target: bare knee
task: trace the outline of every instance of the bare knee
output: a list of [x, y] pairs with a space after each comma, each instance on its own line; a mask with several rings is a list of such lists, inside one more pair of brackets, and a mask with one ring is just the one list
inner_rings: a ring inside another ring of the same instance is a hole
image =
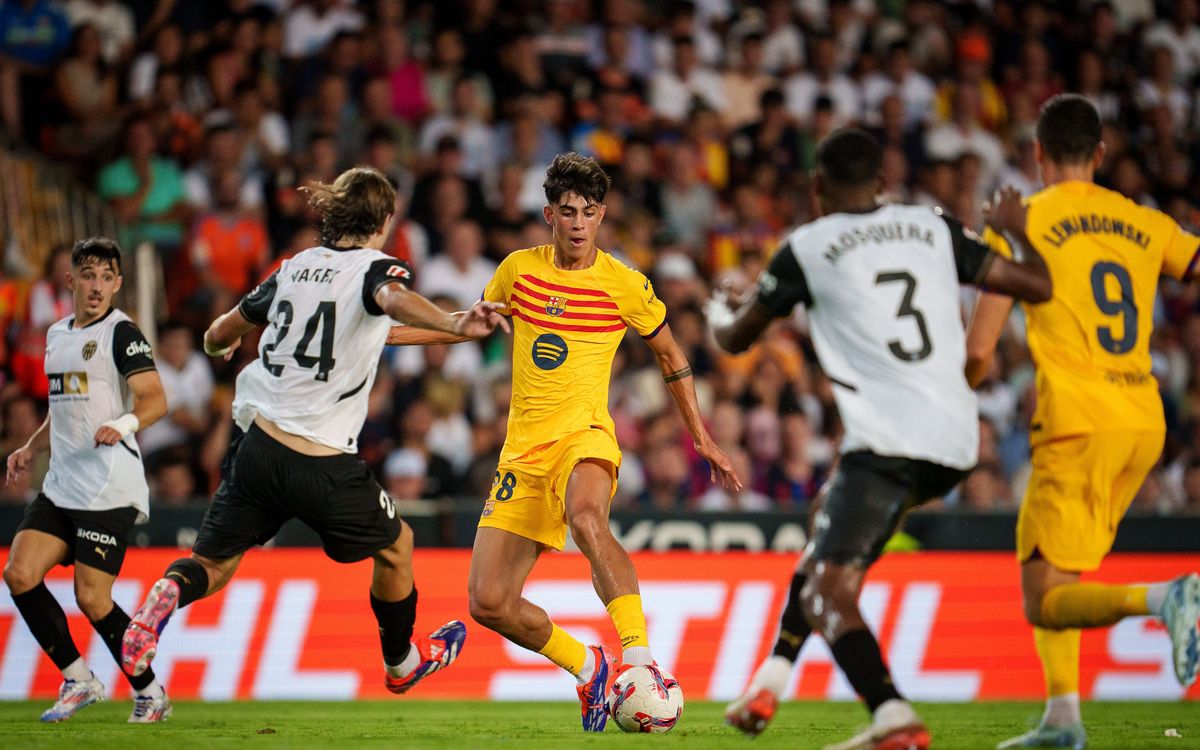
[[1042, 604], [1044, 593], [1040, 592], [1024, 592], [1023, 599], [1023, 604], [1024, 616], [1028, 623], [1036, 627], [1044, 627], [1046, 626], [1042, 616]]
[[491, 588], [484, 586], [470, 586], [469, 591], [469, 614], [475, 622], [489, 629], [496, 631], [502, 631], [505, 624], [510, 620], [514, 602], [497, 588]]
[[101, 620], [111, 612], [113, 605], [111, 590], [101, 586], [81, 585], [77, 583], [75, 587], [75, 598], [80, 610], [90, 621], [95, 622]]
[[606, 516], [597, 509], [588, 508], [574, 512], [569, 519], [569, 526], [573, 539], [578, 547], [586, 554], [600, 546], [606, 539], [611, 538], [611, 531], [608, 526]]
[[13, 595], [24, 594], [39, 585], [42, 581], [42, 577], [35, 568], [10, 558], [3, 569], [3, 579]]

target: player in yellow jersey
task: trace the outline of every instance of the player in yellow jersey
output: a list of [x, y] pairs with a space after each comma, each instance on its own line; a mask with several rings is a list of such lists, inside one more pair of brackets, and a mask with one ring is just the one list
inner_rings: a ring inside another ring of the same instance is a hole
[[[1197, 619], [1200, 614], [1200, 577], [1193, 573], [1166, 583], [1130, 586], [1080, 582], [1080, 573], [1097, 570], [1113, 542], [1117, 526], [1142, 482], [1159, 458], [1165, 435], [1163, 407], [1150, 366], [1149, 343], [1155, 294], [1160, 274], [1187, 281], [1197, 266], [1200, 239], [1183, 231], [1170, 217], [1092, 183], [1104, 155], [1099, 117], [1093, 105], [1080, 95], [1059, 95], [1045, 103], [1037, 123], [1037, 155], [1045, 188], [1028, 199], [1026, 234], [1047, 263], [1055, 289], [1050, 302], [1025, 308], [1028, 344], [1037, 369], [1037, 405], [1030, 427], [1033, 472], [1018, 516], [1017, 541], [1026, 619], [1034, 626], [1035, 644], [1044, 668], [1048, 695], [1047, 709], [1037, 729], [998, 745], [1002, 748], [1086, 746], [1078, 698], [1080, 628], [1108, 626], [1127, 616], [1156, 615], [1165, 622], [1172, 638], [1175, 675], [1185, 687], [1195, 681], [1200, 651]], [[1013, 303], [1010, 298], [985, 293], [979, 300], [968, 333], [967, 377], [974, 386], [982, 379]]]
[[[595, 159], [570, 153], [557, 156], [546, 173], [544, 218], [551, 227], [553, 244], [513, 252], [502, 262], [482, 295], [485, 300], [507, 305], [513, 320], [513, 393], [507, 435], [490, 495], [485, 501], [473, 550], [469, 579], [470, 613], [476, 621], [523, 647], [542, 654], [577, 678], [584, 731], [601, 731], [605, 727], [607, 690], [615, 667], [607, 647], [586, 646], [553, 623], [544, 610], [521, 596], [525, 581], [543, 550], [564, 548], [567, 529], [591, 565], [593, 585], [612, 618], [623, 648], [622, 666], [653, 665], [634, 565], [609, 529], [608, 514], [621, 457], [607, 403], [611, 364], [627, 327], [641, 336], [655, 353], [667, 385], [699, 454], [710, 463], [712, 480], [738, 490], [742, 486], [728, 458], [712, 440], [701, 421], [690, 368], [666, 321], [666, 309], [647, 278], [596, 247], [595, 238], [604, 216], [609, 179]], [[400, 329], [388, 343], [423, 343], [464, 339]]]

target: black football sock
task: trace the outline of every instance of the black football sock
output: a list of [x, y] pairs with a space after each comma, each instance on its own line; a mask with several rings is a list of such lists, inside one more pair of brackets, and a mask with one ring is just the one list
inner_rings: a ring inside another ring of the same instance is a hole
[[122, 608], [114, 602], [113, 609], [102, 619], [90, 622], [92, 626], [102, 638], [113, 657], [134, 690], [142, 690], [152, 683], [155, 679], [152, 669], [148, 668], [142, 675], [134, 676], [124, 671], [122, 664], [122, 638], [130, 622], [130, 618]]
[[390, 666], [399, 666], [410, 651], [415, 618], [417, 599], [417, 591], [415, 587], [407, 598], [392, 603], [379, 599], [371, 592], [370, 599], [371, 607], [378, 622], [381, 645], [385, 663]]
[[206, 596], [209, 585], [208, 573], [204, 566], [192, 558], [182, 558], [171, 563], [163, 577], [175, 581], [180, 587], [180, 597], [176, 608], [182, 608], [193, 602]]
[[861, 629], [847, 632], [831, 645], [831, 650], [835, 660], [846, 676], [851, 685], [866, 704], [871, 713], [889, 699], [903, 699], [894, 686], [889, 670], [885, 664], [877, 641], [869, 630]]
[[790, 661], [795, 662], [805, 641], [812, 632], [812, 628], [805, 618], [800, 599], [800, 593], [806, 579], [804, 574], [796, 571], [791, 580], [787, 602], [781, 617], [779, 634], [773, 650], [773, 655], [782, 656]]
[[67, 619], [64, 611], [44, 583], [39, 583], [36, 587], [22, 594], [12, 596], [13, 601], [29, 629], [41, 647], [50, 658], [58, 669], [62, 670], [80, 658], [80, 654], [70, 634]]

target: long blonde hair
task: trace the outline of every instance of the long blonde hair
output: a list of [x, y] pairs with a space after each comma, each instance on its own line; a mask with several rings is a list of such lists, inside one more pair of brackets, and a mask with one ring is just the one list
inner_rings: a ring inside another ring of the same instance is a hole
[[355, 167], [345, 171], [330, 184], [319, 182], [300, 188], [306, 195], [308, 204], [321, 214], [318, 226], [323, 244], [333, 247], [343, 240], [364, 240], [382, 229], [388, 216], [395, 211], [397, 193], [388, 178], [376, 169], [365, 167]]

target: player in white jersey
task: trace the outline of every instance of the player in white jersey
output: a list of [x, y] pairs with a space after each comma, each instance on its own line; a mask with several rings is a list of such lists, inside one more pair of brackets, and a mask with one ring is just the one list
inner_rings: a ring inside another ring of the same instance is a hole
[[123, 659], [135, 675], [148, 667], [171, 612], [219, 590], [232, 578], [245, 551], [272, 538], [288, 518], [299, 518], [320, 535], [326, 554], [336, 562], [375, 561], [369, 599], [378, 623], [388, 690], [403, 694], [423, 678], [451, 664], [465, 640], [465, 626], [457, 619], [412, 642], [417, 599], [412, 570], [412, 532], [364, 463], [356, 458], [358, 438], [385, 339], [394, 322], [472, 337], [482, 337], [504, 323], [494, 304], [481, 302], [462, 315], [449, 315], [411, 290], [413, 278], [408, 265], [379, 251], [390, 229], [397, 194], [385, 176], [373, 169], [353, 168], [330, 184], [308, 187], [310, 204], [321, 214], [322, 245], [299, 253], [210, 326], [203, 339], [207, 353], [228, 358], [243, 336], [260, 326], [269, 326], [260, 339], [259, 356], [238, 375], [233, 413], [238, 429], [223, 463], [223, 477], [189, 557], [174, 561], [152, 590], [125, 633]]
[[[105, 689], [86, 664], [71, 637], [63, 609], [44, 584], [44, 576], [56, 565], [74, 565], [75, 600], [120, 665], [121, 638], [131, 618], [112, 600], [112, 586], [122, 566], [131, 527], [148, 516], [148, 491], [141, 456], [132, 434], [166, 414], [166, 399], [148, 342], [127, 315], [112, 306], [113, 295], [121, 288], [120, 248], [105, 237], [77, 241], [72, 250], [72, 267], [68, 282], [73, 294], [73, 313], [49, 328], [44, 362], [49, 384], [49, 412], [44, 422], [26, 444], [7, 457], [8, 481], [24, 473], [40, 452], [50, 449], [49, 470], [39, 495], [27, 508], [3, 571], [16, 607], [39, 644], [65, 677], [57, 703], [40, 717], [45, 722], [65, 721], [81, 708], [105, 698]], [[136, 676], [125, 673], [136, 696], [130, 723], [151, 723], [170, 715], [170, 702], [150, 671]]]
[[1046, 266], [1024, 237], [1024, 210], [1016, 193], [1007, 190], [989, 221], [1021, 248], [1016, 263], [999, 257], [953, 219], [926, 207], [877, 204], [882, 156], [879, 144], [862, 130], [848, 129], [833, 133], [819, 146], [814, 180], [825, 216], [792, 232], [762, 275], [753, 298], [735, 314], [718, 298], [706, 308], [717, 342], [729, 352], [745, 351], [776, 318], [789, 315], [796, 303], [805, 303], [817, 357], [830, 380], [845, 429], [837, 468], [824, 489], [811, 525], [811, 539], [794, 575], [775, 654], [760, 667], [745, 695], [727, 709], [727, 722], [750, 735], [759, 734], [770, 720], [804, 640], [816, 628], [826, 640], [838, 665], [873, 715], [871, 728], [832, 749], [927, 748], [930, 732], [895, 687], [876, 640], [863, 619], [857, 603], [865, 574], [908, 510], [953, 488], [975, 464], [978, 450], [978, 413], [975, 397], [964, 378], [965, 338], [960, 316], [959, 283], [977, 284], [1033, 302], [1048, 300], [1052, 290]]

